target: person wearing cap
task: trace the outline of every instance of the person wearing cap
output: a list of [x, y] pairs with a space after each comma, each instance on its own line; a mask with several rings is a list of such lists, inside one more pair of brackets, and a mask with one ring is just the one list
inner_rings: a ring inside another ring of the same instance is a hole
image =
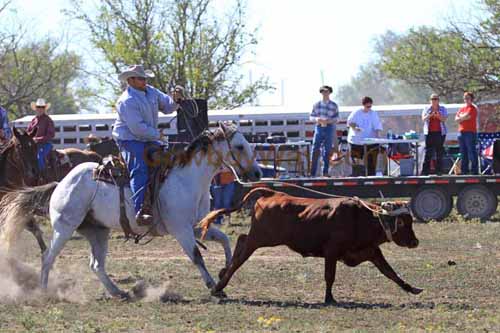
[[0, 106], [0, 144], [6, 143], [7, 142], [11, 139], [12, 135], [12, 131], [9, 125], [9, 122], [7, 110]]
[[38, 98], [36, 101], [31, 103], [31, 109], [36, 112], [36, 116], [31, 121], [27, 128], [26, 133], [33, 138], [33, 140], [37, 145], [37, 156], [39, 171], [43, 172], [46, 167], [46, 160], [53, 147], [51, 142], [55, 135], [55, 127], [53, 121], [47, 113], [50, 107], [50, 103], [48, 103], [42, 98]]
[[[473, 103], [474, 99], [474, 94], [470, 92], [465, 92], [463, 98], [464, 98], [465, 106], [461, 108], [457, 113], [455, 119], [458, 123], [458, 127], [459, 135], [458, 139], [459, 143], [461, 158], [461, 174], [469, 174], [469, 170], [471, 174], [478, 174], [479, 172], [478, 154], [476, 146], [477, 138], [477, 117], [478, 113], [477, 108]], [[469, 169], [469, 161], [472, 167]]]
[[435, 171], [437, 175], [442, 175], [442, 161], [444, 153], [444, 145], [447, 132], [446, 124], [445, 123], [448, 117], [447, 111], [445, 107], [439, 104], [439, 95], [435, 94], [430, 95], [431, 105], [423, 109], [422, 114], [422, 119], [424, 123], [423, 129], [425, 137], [425, 154], [422, 172], [422, 175], [429, 175], [430, 171], [430, 163], [435, 153], [436, 156]]
[[114, 124], [112, 135], [117, 142], [122, 156], [128, 168], [130, 175], [130, 186], [136, 214], [136, 222], [140, 225], [148, 225], [152, 223], [152, 208], [145, 201], [145, 194], [149, 178], [150, 169], [144, 158], [145, 153], [150, 145], [156, 145], [161, 136], [157, 127], [158, 123], [158, 110], [167, 115], [177, 110], [178, 105], [172, 97], [147, 84], [147, 79], [154, 77], [153, 73], [145, 70], [142, 65], [134, 65], [129, 67], [118, 76], [120, 81], [127, 84], [127, 88], [119, 98], [116, 104], [117, 118]]
[[309, 118], [316, 123], [313, 141], [313, 149], [311, 167], [311, 175], [315, 176], [317, 172], [318, 161], [322, 146], [323, 148], [323, 168], [322, 176], [328, 176], [330, 156], [332, 151], [332, 144], [337, 148], [336, 125], [339, 114], [339, 109], [337, 104], [329, 99], [332, 92], [332, 87], [324, 85], [319, 90], [322, 96], [322, 99], [313, 105], [312, 111]]

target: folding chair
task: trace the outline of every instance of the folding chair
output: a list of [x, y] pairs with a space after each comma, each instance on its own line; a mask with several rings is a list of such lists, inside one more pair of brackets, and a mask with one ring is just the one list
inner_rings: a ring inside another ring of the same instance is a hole
[[276, 159], [276, 164], [278, 171], [284, 162], [287, 173], [291, 174], [296, 177], [300, 174], [304, 174], [304, 164], [302, 158], [302, 153], [299, 145], [289, 144], [279, 144]]
[[266, 165], [270, 165], [272, 166], [275, 173], [276, 173], [276, 146], [272, 144], [257, 144], [254, 149], [256, 156], [256, 162], [262, 164]]
[[445, 148], [445, 153], [448, 158], [449, 158], [453, 161], [452, 165], [449, 170], [448, 175], [459, 175], [460, 173], [460, 169], [461, 155], [459, 145], [446, 145]]
[[485, 155], [485, 151], [491, 146], [493, 145], [495, 140], [500, 138], [500, 132], [488, 133], [478, 133], [478, 154], [479, 162], [480, 174], [491, 174], [492, 172], [493, 160], [489, 158]]
[[[396, 172], [400, 171], [400, 166], [401, 160], [404, 160], [412, 158], [411, 152], [411, 148], [409, 143], [393, 143], [389, 145], [387, 157], [388, 157], [389, 163], [387, 163], [387, 168], [388, 176], [393, 176]], [[390, 164], [391, 161], [395, 162], [398, 166], [393, 170], [390, 169]]]

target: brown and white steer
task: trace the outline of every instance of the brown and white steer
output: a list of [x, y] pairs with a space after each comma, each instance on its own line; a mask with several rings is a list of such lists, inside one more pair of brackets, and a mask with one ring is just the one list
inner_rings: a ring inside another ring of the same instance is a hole
[[198, 225], [205, 231], [218, 216], [240, 210], [247, 200], [257, 197], [251, 219], [251, 226], [248, 235], [242, 234], [238, 238], [231, 264], [219, 273], [220, 281], [212, 291], [214, 295], [224, 296], [223, 290], [235, 272], [252, 254], [257, 248], [284, 245], [305, 257], [325, 257], [325, 278], [326, 284], [325, 303], [330, 304], [335, 303], [331, 290], [335, 279], [337, 260], [349, 266], [353, 267], [369, 260], [388, 278], [394, 281], [404, 290], [415, 295], [421, 293], [422, 289], [413, 287], [401, 279], [385, 259], [379, 246], [391, 240], [401, 247], [415, 248], [419, 243], [412, 228], [413, 219], [405, 203], [390, 202], [376, 205], [354, 198], [316, 199], [295, 197], [265, 188], [256, 188], [249, 192], [237, 207], [230, 209], [221, 209], [209, 213]]

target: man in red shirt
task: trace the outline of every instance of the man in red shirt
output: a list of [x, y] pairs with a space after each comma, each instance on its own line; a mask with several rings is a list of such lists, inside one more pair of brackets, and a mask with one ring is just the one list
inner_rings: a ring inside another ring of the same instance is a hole
[[[464, 102], [467, 104], [457, 112], [455, 119], [458, 123], [459, 137], [459, 142], [461, 157], [461, 174], [469, 174], [470, 169], [470, 174], [479, 174], [478, 165], [478, 156], [476, 144], [477, 140], [477, 107], [473, 104], [474, 98], [473, 92], [464, 92]], [[469, 169], [469, 163], [471, 164], [471, 168]]]
[[37, 149], [38, 153], [37, 157], [40, 172], [44, 170], [46, 165], [46, 159], [53, 147], [51, 141], [55, 135], [55, 127], [53, 122], [46, 112], [50, 107], [50, 103], [46, 103], [44, 99], [40, 98], [35, 102], [31, 102], [31, 108], [36, 112], [36, 116], [32, 120], [28, 126], [27, 132], [33, 139], [37, 145]]

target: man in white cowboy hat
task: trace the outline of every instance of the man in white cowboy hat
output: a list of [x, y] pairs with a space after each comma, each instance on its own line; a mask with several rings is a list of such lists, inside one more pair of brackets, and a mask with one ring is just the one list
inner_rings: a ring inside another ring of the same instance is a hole
[[144, 70], [142, 65], [134, 65], [129, 67], [118, 76], [119, 80], [127, 83], [127, 88], [119, 98], [116, 104], [117, 116], [113, 130], [113, 137], [117, 141], [121, 154], [127, 165], [130, 175], [130, 186], [133, 196], [137, 223], [141, 225], [152, 224], [152, 214], [150, 206], [144, 204], [145, 194], [149, 178], [149, 168], [144, 159], [145, 151], [152, 144], [156, 144], [161, 135], [157, 127], [158, 123], [158, 111], [168, 114], [177, 110], [178, 105], [170, 96], [147, 84], [146, 79], [154, 77], [153, 73]]
[[53, 121], [46, 112], [50, 107], [50, 103], [48, 103], [42, 98], [38, 98], [36, 102], [32, 102], [31, 105], [32, 110], [36, 112], [36, 116], [32, 120], [28, 126], [26, 133], [31, 136], [37, 145], [38, 155], [37, 155], [39, 170], [42, 172], [46, 167], [46, 159], [53, 147], [51, 141], [55, 135], [55, 129]]

